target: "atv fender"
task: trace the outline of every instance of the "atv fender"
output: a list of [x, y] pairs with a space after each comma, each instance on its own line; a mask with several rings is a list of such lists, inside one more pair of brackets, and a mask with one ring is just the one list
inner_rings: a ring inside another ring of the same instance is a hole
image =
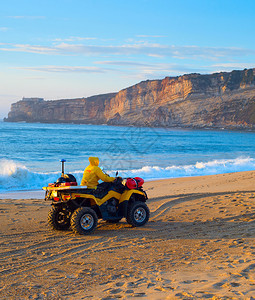
[[[132, 196], [135, 195], [139, 195], [140, 201], [144, 201], [144, 203], [146, 199], [145, 197], [145, 193], [142, 191], [134, 189], [130, 190], [128, 190], [124, 191], [120, 198], [119, 203], [121, 203], [125, 201], [129, 201]], [[144, 198], [144, 200], [141, 199]]]
[[121, 196], [120, 201], [119, 199], [120, 206], [124, 216], [125, 217], [127, 216], [128, 206], [130, 203], [131, 202], [135, 201], [136, 196], [138, 196], [140, 201], [141, 201], [145, 202], [146, 200], [145, 193], [142, 191], [137, 190], [135, 189], [131, 189], [133, 190], [128, 190], [124, 191], [124, 192]]

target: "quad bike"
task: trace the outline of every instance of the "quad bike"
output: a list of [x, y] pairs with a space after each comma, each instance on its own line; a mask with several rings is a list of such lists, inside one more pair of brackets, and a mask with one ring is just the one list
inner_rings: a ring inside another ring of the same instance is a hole
[[46, 191], [44, 199], [52, 201], [52, 207], [48, 214], [48, 223], [53, 229], [60, 230], [65, 230], [70, 227], [76, 233], [86, 235], [92, 233], [98, 225], [98, 218], [113, 223], [117, 223], [125, 216], [127, 223], [135, 227], [142, 226], [148, 222], [150, 213], [149, 209], [145, 202], [148, 198], [142, 186], [145, 181], [141, 178], [137, 177], [133, 178], [127, 178], [125, 182], [121, 177], [116, 177], [115, 181], [110, 183], [104, 182], [98, 185], [97, 189], [89, 189], [84, 186], [78, 186], [75, 177], [70, 174], [64, 174], [64, 164], [65, 160], [62, 160], [62, 175], [57, 181], [42, 188]]

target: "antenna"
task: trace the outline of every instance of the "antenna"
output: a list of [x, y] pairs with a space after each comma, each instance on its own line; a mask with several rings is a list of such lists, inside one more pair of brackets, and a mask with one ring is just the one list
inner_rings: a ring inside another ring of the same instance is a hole
[[60, 161], [62, 164], [62, 177], [64, 174], [64, 163], [67, 161], [65, 159], [61, 159]]

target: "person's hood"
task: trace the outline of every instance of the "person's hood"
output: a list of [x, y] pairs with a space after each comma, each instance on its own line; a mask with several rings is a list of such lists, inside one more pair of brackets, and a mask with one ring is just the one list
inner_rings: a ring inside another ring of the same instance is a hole
[[99, 158], [97, 157], [89, 157], [89, 159], [90, 165], [94, 166], [98, 166], [99, 164]]

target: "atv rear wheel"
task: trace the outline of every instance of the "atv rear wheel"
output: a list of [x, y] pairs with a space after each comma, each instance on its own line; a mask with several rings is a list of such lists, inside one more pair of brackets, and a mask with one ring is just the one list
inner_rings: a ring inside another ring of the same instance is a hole
[[48, 223], [50, 226], [51, 227], [56, 230], [67, 230], [70, 226], [70, 217], [71, 213], [67, 210], [57, 206], [52, 206], [48, 214]]
[[76, 209], [72, 215], [71, 220], [71, 227], [74, 232], [80, 234], [86, 235], [92, 233], [95, 229], [97, 225], [98, 221], [98, 218], [96, 212], [92, 209], [88, 207], [81, 207], [77, 209]]
[[143, 202], [139, 201], [135, 202], [128, 208], [127, 217], [126, 216], [127, 223], [135, 227], [137, 227], [142, 226], [148, 222], [150, 213], [148, 206]]

